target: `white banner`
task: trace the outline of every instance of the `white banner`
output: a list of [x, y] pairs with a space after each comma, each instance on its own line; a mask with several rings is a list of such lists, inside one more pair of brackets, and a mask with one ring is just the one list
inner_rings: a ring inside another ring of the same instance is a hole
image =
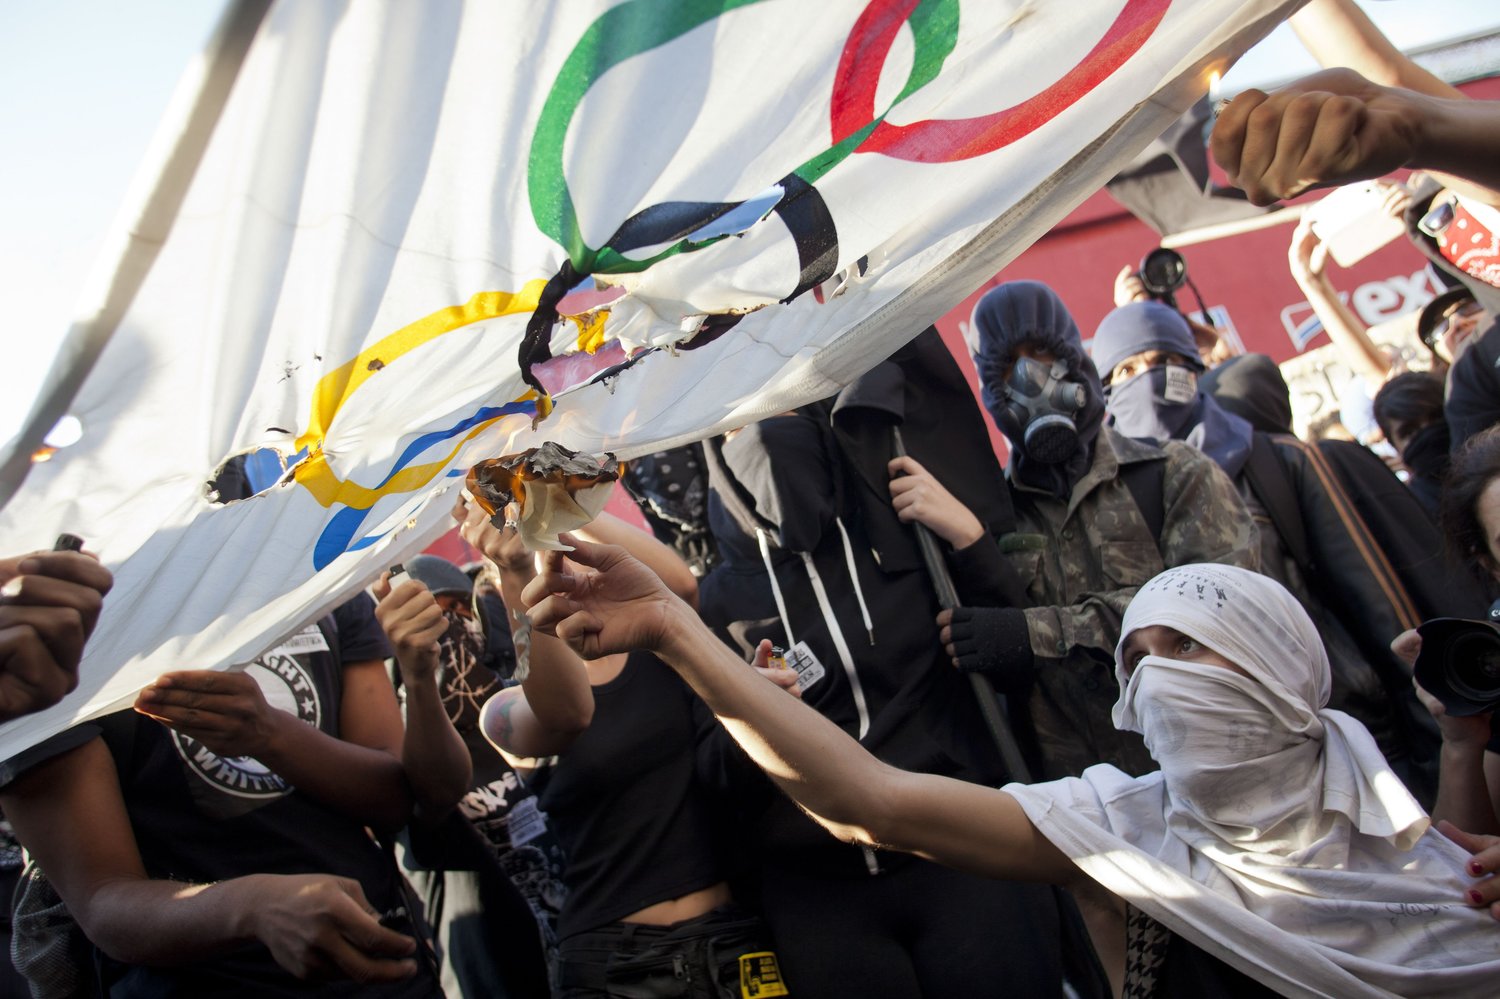
[[[755, 420], [832, 393], [968, 294], [1097, 187], [1205, 90], [1207, 81], [1297, 5], [1287, 0], [1083, 0], [1067, 3], [877, 0], [810, 4], [791, 0], [276, 3], [261, 23], [157, 252], [140, 233], [114, 266], [118, 323], [91, 305], [73, 336], [106, 337], [94, 363], [76, 344], [26, 430], [0, 458], [23, 458], [64, 408], [82, 422], [82, 440], [34, 466], [0, 515], [0, 552], [44, 548], [61, 529], [85, 536], [118, 577], [82, 667], [81, 689], [55, 709], [0, 728], [0, 757], [128, 699], [161, 671], [243, 662], [319, 615], [445, 530], [452, 493], [470, 463], [548, 441], [627, 457]], [[288, 474], [256, 497], [213, 504], [205, 485], [232, 454], [277, 452]], [[145, 274], [130, 297], [118, 291], [132, 267]]]

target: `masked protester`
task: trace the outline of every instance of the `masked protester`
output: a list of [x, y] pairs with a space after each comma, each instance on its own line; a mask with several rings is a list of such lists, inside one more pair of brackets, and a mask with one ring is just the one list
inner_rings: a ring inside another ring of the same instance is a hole
[[1395, 448], [1409, 473], [1407, 485], [1433, 519], [1437, 517], [1443, 481], [1448, 471], [1451, 436], [1443, 411], [1444, 397], [1443, 382], [1430, 372], [1406, 372], [1391, 379], [1376, 394], [1373, 405], [1375, 418], [1386, 438]]
[[406, 560], [405, 572], [428, 588], [442, 612], [446, 627], [438, 639], [438, 687], [445, 710], [469, 751], [473, 768], [472, 786], [455, 811], [436, 826], [415, 824], [404, 839], [409, 877], [421, 896], [442, 948], [442, 985], [448, 995], [517, 997], [545, 994], [549, 987], [548, 968], [556, 953], [556, 921], [564, 900], [562, 844], [537, 804], [535, 795], [480, 731], [482, 704], [506, 685], [487, 660], [490, 627], [504, 630], [504, 614], [479, 615], [470, 577], [447, 559], [425, 553]]
[[[1387, 561], [1391, 564], [1422, 619], [1447, 616], [1468, 617], [1482, 616], [1488, 605], [1476, 581], [1468, 578], [1468, 569], [1449, 559], [1435, 521], [1418, 498], [1372, 450], [1351, 440], [1323, 439], [1315, 444]], [[1263, 354], [1243, 354], [1230, 359], [1199, 377], [1199, 387], [1227, 410], [1248, 420], [1256, 431], [1272, 435], [1294, 436], [1289, 388], [1274, 360]], [[1439, 382], [1435, 413], [1441, 414], [1441, 386]], [[1403, 381], [1417, 373], [1407, 373], [1391, 381]], [[1446, 466], [1446, 442], [1442, 446]]]
[[1500, 970], [1494, 917], [1500, 838], [1440, 832], [1396, 780], [1367, 732], [1350, 716], [1327, 708], [1330, 674], [1318, 633], [1293, 596], [1263, 574], [1220, 564], [1178, 566], [1145, 583], [1129, 605], [1110, 664], [1117, 690], [1111, 718], [1142, 735], [1162, 764], [1157, 772], [1134, 778], [1110, 766], [1092, 766], [1079, 778], [996, 789], [900, 770], [875, 758], [826, 720], [749, 674], [696, 618], [619, 549], [581, 545], [564, 571], [554, 562], [525, 594], [536, 629], [566, 633], [574, 647], [593, 655], [642, 646], [652, 648], [725, 720], [744, 749], [799, 805], [842, 840], [904, 849], [991, 878], [1023, 877], [1073, 886], [1098, 885], [1129, 908], [1127, 996], [1490, 996]]
[[[1014, 526], [1003, 475], [958, 364], [931, 329], [831, 398], [705, 442], [710, 478], [709, 521], [724, 561], [699, 586], [699, 614], [729, 644], [746, 654], [764, 639], [782, 646], [803, 673], [802, 699], [892, 765], [986, 785], [1004, 782], [1004, 767], [983, 723], [969, 681], [952, 669], [938, 642], [936, 590], [904, 511], [908, 499], [942, 479], [962, 517], [934, 526], [939, 546], [961, 600], [995, 605], [1023, 599], [991, 537]], [[814, 997], [922, 995], [964, 998], [992, 995], [1001, 979], [1016, 994], [1056, 994], [1077, 971], [1051, 891], [1037, 886], [969, 877], [912, 857], [838, 843], [757, 773], [723, 769], [746, 814], [741, 826], [758, 861], [753, 873], [794, 995]], [[894, 457], [892, 426], [898, 424], [908, 457]], [[986, 927], [1007, 926], [999, 938]]]
[[1173, 440], [1157, 444], [1129, 439], [1104, 425], [1104, 389], [1064, 303], [1044, 284], [1023, 281], [1003, 284], [985, 294], [976, 307], [967, 338], [980, 378], [984, 405], [1011, 444], [1008, 476], [1018, 526], [997, 539], [997, 555], [1021, 576], [1033, 607], [968, 607], [940, 614], [941, 639], [958, 668], [981, 671], [1029, 708], [1043, 775], [1076, 775], [1093, 763], [1108, 762], [1132, 774], [1155, 768], [1137, 734], [1116, 730], [1109, 716], [1117, 692], [1109, 664], [1123, 611], [1138, 586], [1165, 567], [1191, 562], [1216, 561], [1256, 567], [1255, 527], [1228, 478], [1197, 450]]
[[1150, 301], [1117, 308], [1102, 320], [1092, 350], [1106, 376], [1107, 409], [1115, 428], [1132, 437], [1165, 434], [1200, 448], [1230, 474], [1257, 523], [1261, 571], [1282, 583], [1297, 596], [1318, 627], [1332, 662], [1332, 705], [1355, 716], [1371, 730], [1394, 767], [1417, 797], [1430, 804], [1434, 793], [1439, 739], [1414, 694], [1407, 665], [1389, 649], [1389, 642], [1420, 618], [1400, 579], [1369, 532], [1324, 456], [1313, 446], [1289, 436], [1255, 432], [1248, 421], [1224, 410], [1196, 384], [1202, 369], [1187, 322], [1174, 310]]

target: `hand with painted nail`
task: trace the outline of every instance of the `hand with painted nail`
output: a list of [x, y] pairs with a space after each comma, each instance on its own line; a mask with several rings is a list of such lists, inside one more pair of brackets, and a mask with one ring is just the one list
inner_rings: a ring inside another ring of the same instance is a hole
[[104, 597], [113, 584], [112, 575], [92, 555], [71, 551], [50, 551], [0, 559], [0, 722], [45, 709], [57, 703], [77, 686], [79, 665], [85, 644], [98, 619]]
[[1493, 918], [1500, 922], [1500, 878], [1495, 877], [1500, 868], [1500, 836], [1471, 834], [1456, 827], [1451, 822], [1440, 821], [1437, 825], [1440, 832], [1472, 855], [1465, 865], [1465, 872], [1474, 882], [1465, 892], [1465, 900], [1470, 906], [1488, 908]]

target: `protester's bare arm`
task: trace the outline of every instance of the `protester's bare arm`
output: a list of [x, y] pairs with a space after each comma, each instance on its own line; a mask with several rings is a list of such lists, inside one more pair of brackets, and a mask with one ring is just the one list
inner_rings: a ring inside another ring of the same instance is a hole
[[469, 751], [449, 718], [438, 683], [439, 661], [439, 638], [447, 629], [447, 620], [433, 595], [419, 581], [408, 579], [392, 591], [387, 572], [374, 586], [377, 619], [394, 648], [406, 700], [405, 733], [401, 743], [401, 762], [415, 799], [415, 816], [424, 821], [433, 821], [447, 814], [471, 786], [472, 761]]
[[1500, 834], [1500, 823], [1497, 819], [1486, 777], [1486, 747], [1489, 737], [1489, 714], [1462, 718], [1450, 716], [1439, 701], [1414, 681], [1419, 699], [1437, 721], [1442, 735], [1438, 791], [1431, 814], [1433, 818], [1446, 820], [1463, 829], [1479, 834]]
[[1500, 199], [1500, 102], [1437, 98], [1405, 89], [1379, 86], [1349, 69], [1324, 70], [1268, 94], [1252, 88], [1237, 95], [1217, 120], [1209, 143], [1215, 159], [1255, 205], [1266, 205], [1316, 187], [1380, 177], [1400, 167], [1423, 168], [1446, 175], [1462, 193], [1494, 203]]
[[121, 794], [112, 757], [100, 738], [34, 767], [0, 792], [0, 804], [20, 839], [41, 866], [87, 937], [112, 958], [127, 964], [165, 965], [207, 960], [257, 941], [266, 945], [279, 964], [300, 977], [350, 977], [363, 982], [397, 981], [415, 973], [414, 940], [381, 926], [356, 882], [328, 875], [252, 875], [207, 885], [150, 879], [146, 874]]
[[1292, 274], [1341, 356], [1359, 374], [1374, 383], [1381, 383], [1390, 375], [1390, 362], [1384, 353], [1370, 338], [1364, 326], [1334, 289], [1326, 274], [1328, 251], [1326, 246], [1313, 230], [1305, 217], [1296, 226], [1288, 252], [1288, 262]]
[[300, 790], [350, 817], [381, 831], [394, 831], [406, 824], [412, 814], [413, 798], [400, 758], [404, 727], [383, 662], [372, 660], [343, 666], [340, 708], [340, 737], [336, 738], [286, 712], [269, 706], [254, 678], [243, 672], [180, 671], [164, 674], [137, 696], [136, 710], [193, 738], [222, 757], [251, 756]]
[[535, 627], [551, 629], [581, 655], [591, 658], [633, 648], [651, 649], [683, 676], [749, 755], [814, 819], [845, 841], [902, 850], [986, 876], [1065, 883], [1078, 875], [1076, 867], [1032, 827], [1016, 800], [1000, 791], [937, 776], [903, 772], [878, 760], [834, 724], [744, 667], [687, 606], [666, 591], [652, 573], [621, 549], [580, 543], [570, 558], [579, 568], [565, 572], [560, 559], [548, 559], [543, 573], [525, 589]]
[[[566, 645], [554, 637], [532, 629], [525, 641], [530, 668], [520, 687], [499, 692], [484, 704], [480, 725], [487, 739], [515, 766], [527, 766], [527, 761], [562, 753], [592, 721], [594, 701], [586, 667]], [[498, 572], [501, 596], [511, 620], [513, 637], [523, 623], [522, 589], [536, 575], [535, 555], [526, 549], [514, 528], [497, 528], [477, 504], [465, 505], [461, 499], [452, 514], [460, 521], [460, 535], [489, 559]]]
[[1290, 24], [1304, 46], [1323, 68], [1348, 68], [1383, 86], [1405, 88], [1435, 97], [1465, 99], [1462, 93], [1420, 66], [1399, 50], [1352, 0], [1312, 0], [1291, 17]]
[[[1488, 714], [1466, 717], [1450, 716], [1441, 702], [1413, 679], [1413, 685], [1419, 700], [1437, 722], [1442, 740], [1439, 764], [1439, 785], [1431, 815], [1434, 820], [1446, 820], [1459, 828], [1478, 834], [1500, 834], [1500, 826], [1488, 778], [1492, 754], [1485, 752], [1490, 732], [1490, 718]], [[1413, 629], [1401, 633], [1391, 644], [1392, 651], [1411, 666], [1421, 651], [1421, 635]]]
[[57, 703], [77, 686], [79, 665], [85, 643], [99, 616], [103, 598], [112, 585], [112, 576], [93, 556], [78, 552], [36, 552], [0, 561], [0, 722], [45, 709]]
[[624, 548], [659, 576], [674, 594], [696, 609], [698, 598], [697, 580], [686, 563], [673, 549], [650, 534], [608, 513], [602, 513], [593, 521], [573, 533], [594, 544], [617, 545]]

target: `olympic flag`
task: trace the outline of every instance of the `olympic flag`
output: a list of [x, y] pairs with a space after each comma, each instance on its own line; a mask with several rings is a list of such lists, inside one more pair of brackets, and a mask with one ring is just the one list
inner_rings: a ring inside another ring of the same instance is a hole
[[[162, 670], [244, 663], [444, 531], [452, 494], [470, 463], [548, 441], [627, 456], [705, 436], [825, 396], [867, 369], [981, 283], [1097, 187], [1204, 91], [1206, 82], [1297, 5], [1289, 0], [984, 0], [679, 0], [238, 2], [170, 119], [126, 223], [25, 430], [0, 453], [0, 552], [42, 548], [62, 529], [86, 536], [118, 579], [83, 663], [81, 688], [53, 710], [0, 727], [0, 758], [128, 699]], [[257, 452], [286, 473], [250, 499], [219, 504], [206, 485], [230, 456]], [[82, 423], [80, 442], [33, 463], [42, 434], [66, 411]]]

